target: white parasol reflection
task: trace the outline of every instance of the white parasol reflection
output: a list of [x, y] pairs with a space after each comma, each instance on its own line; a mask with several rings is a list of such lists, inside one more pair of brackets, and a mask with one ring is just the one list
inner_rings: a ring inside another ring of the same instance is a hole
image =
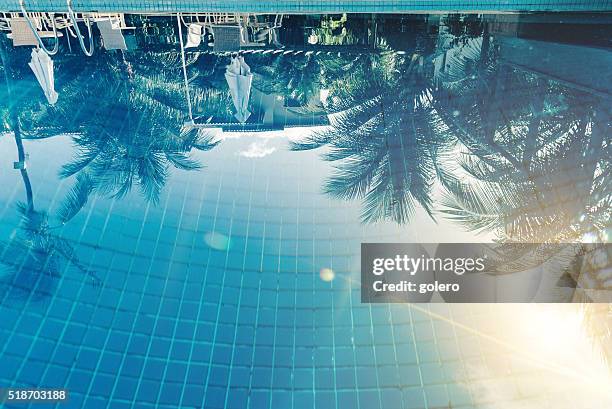
[[40, 85], [49, 104], [54, 105], [58, 99], [58, 94], [54, 88], [54, 82], [53, 61], [41, 48], [36, 48], [32, 50], [30, 63], [28, 64], [34, 73]]
[[245, 62], [242, 56], [233, 57], [231, 62], [226, 69], [225, 77], [228, 84], [236, 112], [234, 115], [239, 122], [244, 123], [247, 121], [251, 114], [251, 113], [248, 109], [252, 80], [253, 76], [249, 67]]

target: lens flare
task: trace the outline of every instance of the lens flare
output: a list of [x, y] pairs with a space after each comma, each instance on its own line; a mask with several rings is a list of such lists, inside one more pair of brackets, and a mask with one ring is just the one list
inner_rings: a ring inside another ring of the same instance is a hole
[[207, 245], [213, 249], [221, 251], [229, 250], [231, 243], [229, 237], [223, 234], [214, 232], [209, 232], [204, 235], [204, 240]]
[[319, 273], [321, 280], [325, 282], [330, 282], [334, 280], [335, 276], [335, 272], [330, 268], [322, 268]]

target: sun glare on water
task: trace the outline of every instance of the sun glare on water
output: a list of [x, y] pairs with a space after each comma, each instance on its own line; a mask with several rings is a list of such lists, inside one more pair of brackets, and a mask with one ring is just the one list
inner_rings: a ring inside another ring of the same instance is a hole
[[[542, 407], [552, 407], [556, 409], [612, 409], [612, 371], [603, 355], [600, 340], [591, 339], [585, 320], [583, 307], [578, 304], [512, 304], [487, 306], [495, 317], [496, 324], [482, 323], [482, 328], [495, 328], [495, 335], [483, 331], [483, 343], [493, 343], [493, 351], [499, 353], [479, 364], [472, 364], [468, 370], [475, 378], [484, 377], [494, 380], [483, 387], [467, 381], [466, 386], [471, 387], [474, 401], [487, 402], [486, 407], [493, 409], [538, 409]], [[604, 320], [587, 325], [609, 325]], [[499, 365], [495, 364], [496, 355], [503, 356]]]

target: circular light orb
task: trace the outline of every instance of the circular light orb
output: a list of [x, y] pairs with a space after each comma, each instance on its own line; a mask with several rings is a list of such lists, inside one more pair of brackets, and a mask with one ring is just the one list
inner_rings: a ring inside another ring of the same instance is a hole
[[230, 247], [230, 238], [224, 234], [213, 232], [209, 232], [204, 235], [204, 240], [207, 245], [213, 249], [221, 251], [228, 250]]
[[321, 280], [325, 282], [331, 282], [335, 277], [335, 273], [332, 269], [328, 268], [322, 268], [319, 273]]

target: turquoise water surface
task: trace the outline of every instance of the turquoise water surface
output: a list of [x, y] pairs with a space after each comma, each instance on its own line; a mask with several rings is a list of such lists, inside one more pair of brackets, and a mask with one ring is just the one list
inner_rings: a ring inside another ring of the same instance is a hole
[[[274, 131], [255, 126], [239, 132], [223, 131], [216, 123], [236, 122], [231, 97], [223, 75], [231, 56], [189, 50], [186, 67], [195, 122], [211, 124], [206, 128], [190, 128], [180, 53], [175, 44], [151, 45], [137, 32], [138, 48], [130, 51], [105, 51], [98, 46], [92, 58], [83, 57], [76, 44], [63, 44], [54, 61], [58, 103], [49, 105], [28, 66], [30, 48], [15, 49], [1, 33], [0, 101], [0, 281], [0, 386], [69, 388], [70, 401], [53, 407], [164, 408], [490, 408], [470, 383], [470, 362], [486, 359], [484, 349], [473, 333], [459, 331], [434, 314], [451, 311], [445, 306], [373, 305], [360, 303], [360, 244], [364, 242], [465, 242], [498, 239], [528, 240], [583, 239], [586, 234], [607, 241], [610, 230], [610, 38], [605, 24], [583, 24], [579, 35], [565, 36], [560, 25], [524, 26], [512, 35], [478, 19], [436, 20], [413, 16], [387, 32], [368, 49], [327, 52], [324, 47], [298, 53], [243, 54], [254, 74], [250, 124], [265, 120], [257, 99], [272, 95], [282, 111]], [[518, 392], [498, 397], [501, 403], [543, 403], [550, 395]], [[289, 126], [293, 114], [307, 118], [308, 126]], [[568, 407], [599, 408], [569, 400]]]

